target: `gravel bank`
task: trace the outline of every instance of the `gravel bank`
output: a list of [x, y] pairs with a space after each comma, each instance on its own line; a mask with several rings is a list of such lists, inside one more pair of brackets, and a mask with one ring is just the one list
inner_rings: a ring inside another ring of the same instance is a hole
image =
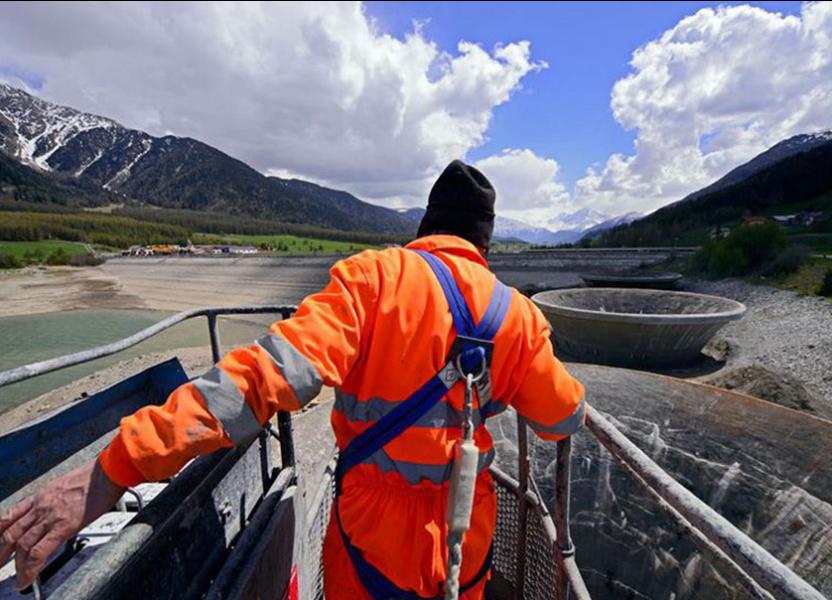
[[728, 297], [745, 303], [748, 309], [743, 319], [729, 324], [717, 334], [728, 343], [728, 368], [741, 368], [758, 365], [773, 373], [782, 375], [785, 381], [799, 380], [816, 399], [814, 404], [818, 415], [832, 418], [832, 303], [822, 298], [801, 295], [764, 286], [755, 286], [739, 280], [726, 280], [715, 282], [687, 282], [685, 287], [691, 291]]

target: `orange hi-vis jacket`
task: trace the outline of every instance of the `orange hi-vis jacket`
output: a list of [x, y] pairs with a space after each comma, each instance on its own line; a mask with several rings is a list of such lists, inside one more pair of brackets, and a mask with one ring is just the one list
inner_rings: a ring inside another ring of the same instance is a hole
[[[145, 407], [121, 421], [119, 434], [98, 459], [109, 478], [123, 486], [170, 477], [193, 457], [252, 440], [276, 410], [300, 410], [326, 385], [337, 389], [330, 420], [340, 449], [408, 396], [444, 367], [455, 336], [450, 310], [439, 283], [426, 261], [410, 248], [430, 252], [448, 266], [477, 322], [482, 318], [495, 286], [495, 278], [475, 246], [455, 236], [437, 235], [417, 239], [406, 247], [365, 252], [335, 263], [325, 289], [306, 298], [292, 318], [274, 323], [267, 334], [250, 346], [233, 349], [211, 371], [175, 390], [163, 406]], [[428, 598], [440, 593], [446, 577], [447, 491], [454, 445], [460, 438], [464, 386], [458, 385], [411, 427], [345, 475], [340, 502], [341, 519], [347, 536], [364, 557], [400, 588]], [[512, 289], [510, 304], [501, 328], [495, 335], [489, 396], [479, 389], [474, 399], [474, 441], [481, 451], [471, 527], [464, 537], [460, 583], [471, 581], [486, 559], [496, 523], [496, 496], [488, 468], [494, 453], [492, 438], [483, 421], [513, 405], [542, 439], [558, 440], [576, 431], [584, 423], [584, 389], [554, 356], [547, 321], [531, 301]], [[329, 598], [367, 598], [331, 518], [324, 546], [325, 590]], [[466, 598], [481, 598], [485, 580], [465, 594]]]

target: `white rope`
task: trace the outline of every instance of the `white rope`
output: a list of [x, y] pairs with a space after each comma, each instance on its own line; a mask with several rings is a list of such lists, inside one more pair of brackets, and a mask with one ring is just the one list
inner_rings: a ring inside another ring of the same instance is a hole
[[473, 401], [473, 384], [487, 372], [485, 366], [476, 378], [472, 373], [464, 374], [459, 366], [458, 368], [465, 378], [465, 399], [463, 410], [462, 440], [455, 446], [453, 467], [449, 487], [447, 516], [448, 530], [447, 542], [448, 550], [447, 573], [445, 591], [445, 600], [458, 600], [460, 591], [459, 580], [462, 561], [462, 536], [470, 527], [471, 515], [473, 507], [474, 489], [477, 475], [479, 451], [473, 440], [472, 405]]
[[449, 532], [448, 537], [448, 557], [447, 578], [445, 592], [445, 600], [457, 600], [459, 597], [459, 581], [462, 559], [462, 533]]

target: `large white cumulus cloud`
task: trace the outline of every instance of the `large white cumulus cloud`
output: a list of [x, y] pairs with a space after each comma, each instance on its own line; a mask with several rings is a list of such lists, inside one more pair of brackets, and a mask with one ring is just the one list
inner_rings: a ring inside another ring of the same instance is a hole
[[199, 138], [265, 172], [302, 177], [348, 189], [360, 196], [393, 204], [421, 200], [430, 177], [449, 161], [483, 142], [495, 107], [507, 101], [527, 74], [546, 65], [531, 60], [529, 43], [521, 41], [486, 50], [473, 43], [461, 42], [453, 55], [441, 51], [417, 29], [401, 40], [380, 32], [359, 3], [53, 3], [47, 6], [31, 3], [3, 4], [0, 14], [0, 70], [35, 74], [44, 81], [39, 96], [107, 116], [155, 134], [171, 133]]
[[537, 226], [546, 227], [551, 225], [555, 216], [569, 207], [570, 196], [562, 182], [558, 179], [559, 165], [554, 159], [540, 156], [528, 149], [505, 149], [501, 153], [479, 160], [474, 165], [488, 177], [497, 191], [497, 213]]
[[618, 214], [627, 210], [649, 211], [708, 184], [750, 158], [788, 136], [832, 127], [832, 2], [804, 4], [800, 17], [784, 16], [758, 8], [743, 6], [702, 10], [680, 21], [676, 26], [635, 52], [631, 64], [634, 72], [613, 86], [611, 104], [615, 118], [627, 129], [638, 132], [633, 155], [613, 154], [601, 169], [591, 169], [576, 185], [575, 202]]

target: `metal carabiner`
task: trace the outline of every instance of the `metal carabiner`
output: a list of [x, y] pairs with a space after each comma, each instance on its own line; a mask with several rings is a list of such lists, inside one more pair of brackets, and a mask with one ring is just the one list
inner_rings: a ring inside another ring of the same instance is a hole
[[[488, 368], [487, 358], [484, 352], [481, 356], [481, 362], [480, 369], [477, 375], [472, 378], [471, 384], [476, 383], [483, 378]], [[462, 366], [462, 359], [463, 353], [460, 353], [456, 358], [454, 363], [457, 370], [463, 379], [466, 379], [468, 376], [473, 374], [466, 373]]]

